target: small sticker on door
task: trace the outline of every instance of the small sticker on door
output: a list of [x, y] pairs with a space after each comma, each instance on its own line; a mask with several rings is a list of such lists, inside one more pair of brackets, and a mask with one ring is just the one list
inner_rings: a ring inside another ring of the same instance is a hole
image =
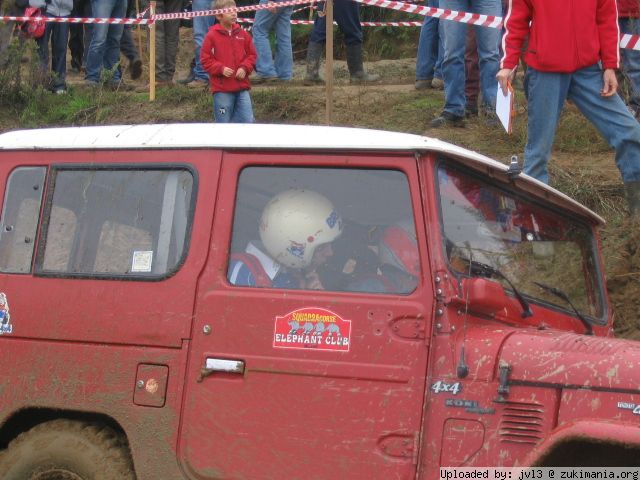
[[13, 330], [13, 327], [11, 323], [11, 318], [10, 314], [8, 301], [5, 293], [0, 292], [0, 335], [7, 334], [12, 334]]
[[134, 251], [133, 254], [131, 272], [151, 272], [152, 267], [153, 251]]
[[351, 320], [346, 320], [336, 313], [319, 307], [305, 307], [291, 312], [283, 316], [276, 316], [273, 343], [273, 348], [309, 349], [336, 351], [349, 351], [350, 347], [351, 325]]

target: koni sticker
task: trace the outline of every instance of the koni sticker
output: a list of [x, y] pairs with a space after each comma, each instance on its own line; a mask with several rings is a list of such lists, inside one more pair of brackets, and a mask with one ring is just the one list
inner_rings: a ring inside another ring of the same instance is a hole
[[619, 409], [630, 410], [633, 414], [638, 415], [640, 415], [640, 404], [638, 404], [627, 402], [619, 402], [618, 401], [617, 406]]
[[9, 308], [8, 301], [5, 293], [0, 292], [0, 335], [7, 334], [12, 334], [13, 328], [11, 321], [10, 313]]
[[334, 312], [318, 307], [306, 307], [291, 312], [283, 316], [276, 316], [273, 343], [273, 348], [313, 349], [335, 351], [349, 351], [350, 347], [351, 325], [351, 320], [344, 319]]

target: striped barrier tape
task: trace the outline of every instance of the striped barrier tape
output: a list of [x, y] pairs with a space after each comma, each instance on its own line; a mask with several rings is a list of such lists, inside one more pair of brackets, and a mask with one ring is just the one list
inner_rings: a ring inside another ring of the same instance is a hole
[[[384, 27], [388, 26], [397, 27], [421, 27], [423, 23], [422, 21], [405, 21], [401, 22], [361, 22], [361, 26], [366, 27]], [[314, 21], [310, 20], [293, 20], [293, 19], [289, 21], [293, 25], [311, 25], [315, 23]], [[237, 18], [237, 23], [247, 23], [251, 24], [254, 23], [254, 19], [248, 18]], [[337, 25], [337, 22], [333, 21], [334, 25]]]

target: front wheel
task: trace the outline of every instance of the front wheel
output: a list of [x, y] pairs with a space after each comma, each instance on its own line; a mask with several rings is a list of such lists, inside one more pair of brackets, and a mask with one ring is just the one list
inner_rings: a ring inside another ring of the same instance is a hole
[[59, 419], [40, 424], [21, 434], [9, 444], [8, 448], [0, 454], [0, 477], [4, 480], [135, 480], [133, 465], [128, 449], [122, 437], [109, 427], [76, 421]]

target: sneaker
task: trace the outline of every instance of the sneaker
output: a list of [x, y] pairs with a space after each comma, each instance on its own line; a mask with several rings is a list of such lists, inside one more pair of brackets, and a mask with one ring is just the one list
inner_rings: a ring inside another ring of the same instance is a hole
[[196, 79], [193, 70], [190, 70], [188, 75], [187, 76], [187, 77], [178, 80], [177, 83], [186, 85], [191, 83]]
[[444, 83], [443, 79], [436, 77], [434, 77], [431, 82], [430, 84], [431, 88], [439, 90], [443, 90], [444, 88]]
[[84, 84], [86, 86], [92, 88], [97, 88], [101, 86], [102, 84], [99, 82], [98, 82], [91, 80], [85, 79]]
[[445, 111], [442, 111], [441, 115], [432, 120], [429, 124], [429, 128], [451, 127], [464, 128], [465, 126], [464, 117], [458, 116]]
[[416, 80], [415, 83], [415, 89], [418, 90], [425, 90], [431, 88], [432, 83], [433, 79], [423, 79], [421, 80]]
[[62, 95], [67, 93], [67, 91], [65, 87], [56, 87], [53, 91], [54, 94], [58, 95]]
[[135, 87], [131, 85], [125, 83], [121, 80], [117, 81], [111, 81], [106, 84], [107, 88], [113, 91], [133, 91]]
[[133, 80], [137, 80], [142, 74], [142, 61], [138, 58], [137, 58], [131, 62], [129, 66], [130, 74], [130, 78]]

